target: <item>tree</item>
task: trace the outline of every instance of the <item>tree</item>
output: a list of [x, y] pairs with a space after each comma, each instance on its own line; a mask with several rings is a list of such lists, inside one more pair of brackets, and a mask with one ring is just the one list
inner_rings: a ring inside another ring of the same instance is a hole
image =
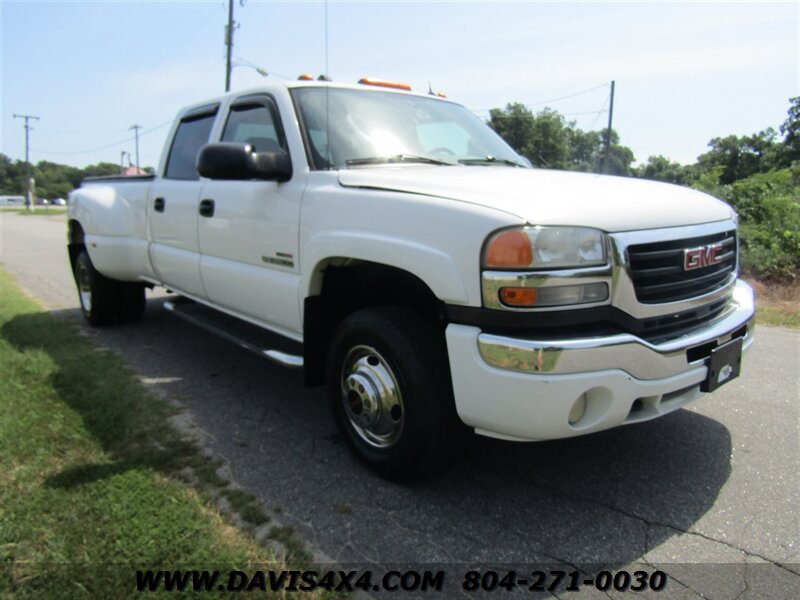
[[[635, 157], [631, 149], [625, 146], [619, 145], [619, 135], [613, 128], [610, 132], [610, 145], [608, 157], [603, 156], [602, 162], [605, 166], [604, 173], [612, 175], [627, 176], [632, 175], [631, 166], [635, 159]], [[601, 141], [603, 148], [602, 152], [605, 153], [605, 145], [608, 134], [608, 130], [601, 130], [600, 135]]]
[[525, 105], [516, 103], [507, 105], [505, 109], [491, 109], [489, 125], [516, 151], [527, 158], [536, 166], [548, 168], [564, 169], [568, 167], [569, 153], [569, 140], [566, 122], [562, 116], [555, 111], [547, 108], [535, 115]]
[[588, 172], [599, 172], [600, 168], [603, 148], [602, 143], [602, 138], [600, 132], [594, 131], [585, 132], [573, 126], [569, 128], [569, 144], [570, 148], [569, 161], [569, 170]]
[[105, 162], [101, 162], [94, 165], [89, 165], [82, 170], [81, 178], [101, 176], [112, 175], [120, 175], [120, 168], [118, 164]]
[[635, 173], [637, 177], [681, 185], [689, 185], [694, 181], [695, 175], [693, 167], [688, 165], [684, 165], [674, 162], [663, 156], [658, 155], [656, 156], [650, 156], [645, 164], [640, 166]]
[[24, 195], [26, 189], [24, 163], [19, 161], [13, 162], [4, 154], [0, 154], [0, 194], [5, 195]]
[[568, 127], [563, 117], [552, 109], [546, 108], [535, 116], [532, 137], [529, 143], [529, 153], [528, 157], [535, 165], [553, 169], [568, 169], [570, 150]]
[[780, 131], [784, 136], [782, 147], [782, 161], [787, 166], [794, 161], [800, 160], [800, 96], [790, 98], [790, 107], [788, 111], [788, 117], [780, 127]]
[[[557, 111], [547, 108], [534, 115], [526, 106], [519, 103], [507, 104], [506, 109], [491, 109], [489, 124], [516, 151], [527, 158], [536, 166], [547, 168], [594, 172], [599, 172], [604, 154], [605, 131], [584, 132], [576, 127], [574, 122], [568, 122]], [[619, 175], [629, 175], [634, 156], [630, 148], [619, 145], [619, 135], [612, 129], [611, 138], [612, 143], [608, 164], [608, 172]]]
[[[120, 169], [118, 164], [104, 162], [88, 166], [82, 169], [48, 161], [41, 161], [33, 166], [32, 174], [36, 182], [36, 193], [38, 197], [50, 199], [60, 197], [66, 197], [70, 191], [78, 187], [83, 179], [87, 177], [107, 175], [119, 175]], [[4, 195], [24, 195], [26, 188], [26, 182], [28, 174], [27, 165], [22, 161], [13, 161], [4, 155], [0, 153], [0, 192]], [[146, 168], [152, 173], [152, 168]]]
[[494, 130], [518, 153], [529, 158], [528, 153], [530, 141], [533, 137], [534, 121], [533, 113], [524, 105], [519, 103], [511, 103], [506, 105], [506, 109], [491, 109], [488, 124]]
[[765, 130], [748, 136], [739, 137], [735, 135], [730, 135], [723, 138], [713, 138], [709, 143], [710, 150], [698, 157], [698, 166], [701, 171], [708, 171], [717, 166], [723, 167], [720, 183], [726, 185], [760, 172], [766, 172], [779, 166], [780, 147], [776, 139], [776, 131], [770, 127]]

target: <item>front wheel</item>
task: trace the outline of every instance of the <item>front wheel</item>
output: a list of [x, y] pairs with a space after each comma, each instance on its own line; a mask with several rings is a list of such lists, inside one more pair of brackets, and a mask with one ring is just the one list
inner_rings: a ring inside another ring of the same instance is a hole
[[76, 257], [73, 269], [82, 312], [89, 323], [94, 326], [98, 326], [135, 321], [141, 317], [145, 308], [145, 298], [144, 285], [139, 283], [118, 281], [104, 276], [95, 269], [87, 252], [84, 248]]
[[357, 457], [383, 476], [393, 479], [411, 479], [423, 476], [442, 466], [448, 457], [459, 424], [455, 411], [444, 337], [440, 329], [412, 311], [397, 307], [378, 307], [358, 311], [346, 317], [339, 325], [333, 337], [328, 364], [329, 397], [334, 417], [348, 445]]

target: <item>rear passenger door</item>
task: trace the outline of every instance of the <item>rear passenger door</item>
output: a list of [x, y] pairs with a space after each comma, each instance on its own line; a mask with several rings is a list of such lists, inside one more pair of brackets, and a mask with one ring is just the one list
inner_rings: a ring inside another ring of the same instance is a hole
[[182, 117], [174, 134], [163, 176], [155, 181], [151, 191], [148, 209], [151, 245], [151, 259], [161, 282], [170, 287], [187, 295], [202, 298], [206, 296], [200, 271], [200, 258], [197, 232], [200, 191], [202, 184], [196, 168], [197, 155], [201, 147], [208, 143], [219, 105], [210, 105], [190, 112]]
[[[201, 197], [206, 206], [213, 206], [213, 214], [201, 214], [198, 225], [202, 277], [211, 301], [240, 315], [254, 320], [290, 337], [297, 337], [301, 331], [297, 295], [299, 280], [298, 234], [300, 206], [304, 177], [296, 172], [288, 182], [247, 180], [237, 181], [204, 180]], [[278, 108], [272, 97], [264, 93], [240, 98], [233, 102], [224, 117], [220, 142], [249, 143], [257, 151], [288, 150]]]

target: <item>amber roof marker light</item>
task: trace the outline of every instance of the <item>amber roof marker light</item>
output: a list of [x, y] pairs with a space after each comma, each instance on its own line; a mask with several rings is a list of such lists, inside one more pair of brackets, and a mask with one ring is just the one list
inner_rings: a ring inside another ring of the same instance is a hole
[[404, 83], [384, 80], [375, 78], [363, 77], [358, 82], [359, 84], [376, 86], [402, 90], [407, 91], [413, 91], [410, 85]]

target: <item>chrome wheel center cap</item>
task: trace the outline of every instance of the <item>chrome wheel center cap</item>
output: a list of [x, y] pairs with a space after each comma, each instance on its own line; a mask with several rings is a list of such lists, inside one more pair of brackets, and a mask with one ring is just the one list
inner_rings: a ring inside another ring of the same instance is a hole
[[349, 375], [345, 383], [347, 392], [347, 397], [350, 408], [353, 414], [363, 425], [368, 427], [375, 424], [379, 420], [381, 412], [381, 401], [379, 393], [368, 374], [357, 372]]
[[358, 345], [350, 350], [344, 360], [341, 375], [342, 400], [346, 418], [355, 434], [368, 444], [377, 448], [390, 448], [398, 442], [403, 432], [405, 417], [402, 395], [395, 376], [390, 365], [376, 349], [370, 346]]

